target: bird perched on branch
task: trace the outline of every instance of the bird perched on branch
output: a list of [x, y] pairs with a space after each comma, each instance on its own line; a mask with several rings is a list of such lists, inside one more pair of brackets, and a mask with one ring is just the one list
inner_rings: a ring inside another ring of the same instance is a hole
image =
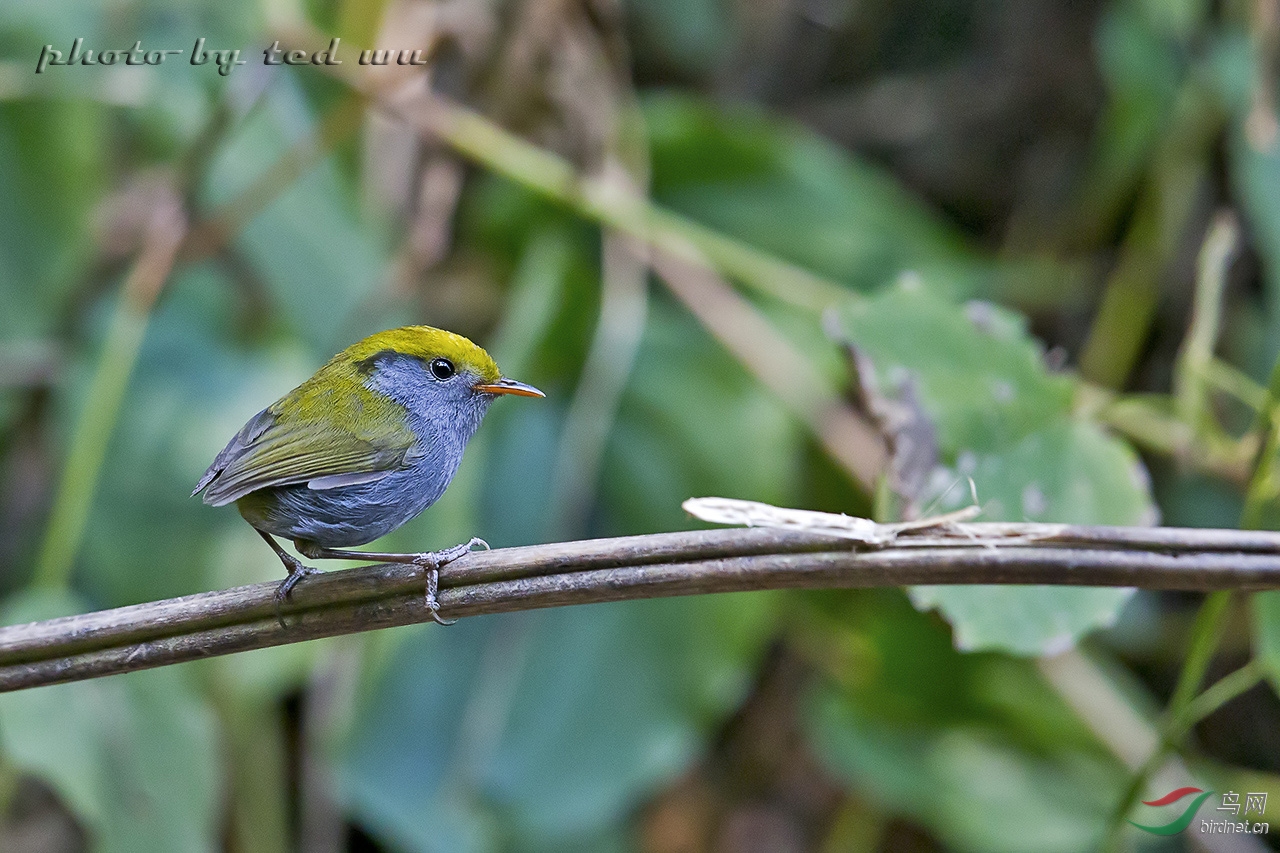
[[428, 326], [411, 326], [373, 334], [337, 354], [308, 380], [249, 420], [212, 462], [193, 491], [211, 506], [233, 503], [281, 559], [289, 575], [275, 592], [278, 607], [302, 577], [317, 571], [287, 552], [273, 537], [291, 538], [298, 552], [311, 559], [367, 559], [418, 564], [427, 574], [427, 605], [434, 620], [443, 624], [436, 599], [439, 568], [485, 542], [479, 538], [441, 551], [407, 554], [338, 550], [368, 543], [398, 528], [439, 499], [457, 471], [465, 447], [493, 400], [499, 395], [546, 396], [532, 386], [504, 378], [488, 353], [465, 337]]

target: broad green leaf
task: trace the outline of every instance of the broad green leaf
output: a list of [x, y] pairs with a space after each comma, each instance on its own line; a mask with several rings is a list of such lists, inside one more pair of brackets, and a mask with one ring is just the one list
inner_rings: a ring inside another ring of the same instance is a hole
[[1177, 527], [1230, 528], [1238, 526], [1243, 508], [1243, 494], [1234, 486], [1208, 475], [1190, 471], [1172, 460], [1153, 460], [1151, 467], [1154, 494], [1161, 513], [1161, 523], [1166, 526]]
[[644, 115], [652, 153], [654, 197], [659, 203], [765, 250], [860, 289], [873, 289], [907, 269], [947, 271], [936, 280], [963, 293], [974, 293], [977, 280], [990, 274], [990, 266], [966, 248], [958, 233], [946, 225], [888, 175], [797, 125], [782, 121], [745, 106], [727, 107], [673, 94], [651, 95], [644, 100]]
[[679, 506], [686, 495], [713, 495], [776, 502], [793, 501], [793, 489], [801, 463], [802, 433], [786, 411], [688, 317], [675, 311], [668, 302], [654, 299], [649, 323], [610, 445], [600, 489], [613, 516], [610, 532], [637, 533], [686, 528], [690, 522]]
[[[232, 578], [212, 571], [225, 561], [228, 528], [251, 532], [234, 509], [213, 508], [190, 496], [192, 486], [217, 452], [247, 419], [306, 377], [330, 353], [309, 351], [294, 344], [248, 354], [229, 348], [226, 329], [234, 323], [234, 285], [208, 264], [175, 273], [165, 299], [152, 319], [109, 447], [77, 569], [78, 580], [99, 605], [121, 605], [279, 577], [281, 565], [255, 535], [249, 555], [260, 552], [260, 560], [239, 563], [247, 574]], [[63, 390], [62, 414], [70, 421], [89, 370], [78, 370]]]
[[[354, 318], [354, 311], [382, 279], [386, 256], [379, 237], [369, 229], [369, 218], [359, 219], [351, 212], [359, 207], [352, 187], [340, 177], [334, 156], [297, 178], [237, 234], [236, 245], [254, 265], [279, 308], [289, 319], [296, 336], [329, 355], [358, 338], [380, 328], [375, 318]], [[291, 85], [287, 75], [274, 78], [264, 109], [252, 115], [219, 150], [207, 182], [210, 203], [226, 203], [258, 181], [300, 139], [300, 133], [315, 133], [317, 121], [296, 85]]]
[[962, 653], [953, 647], [946, 626], [930, 614], [914, 611], [896, 589], [811, 597], [816, 606], [803, 622], [815, 641], [801, 643], [824, 677], [805, 699], [802, 718], [808, 744], [823, 764], [861, 796], [890, 814], [910, 817], [936, 833], [949, 849], [984, 851], [1091, 849], [1088, 840], [1098, 831], [1123, 778], [1123, 771], [1030, 661], [990, 652]]
[[[62, 798], [87, 829], [99, 853], [179, 853], [215, 850], [220, 833], [220, 771], [215, 719], [208, 705], [193, 693], [182, 669], [166, 668], [63, 685], [37, 688], [0, 695], [0, 741], [9, 764], [43, 778]], [[9, 604], [5, 614], [6, 625], [80, 610], [78, 601], [51, 601], [43, 596], [27, 596]]]
[[[1091, 423], [1074, 420], [1070, 410], [1073, 380], [1046, 371], [1040, 351], [1017, 316], [988, 304], [972, 303], [962, 309], [925, 294], [919, 288], [899, 287], [847, 306], [840, 316], [848, 338], [872, 359], [881, 387], [891, 392], [905, 380], [916, 383], [923, 406], [937, 426], [939, 446], [947, 465], [932, 478], [944, 493], [938, 509], [954, 508], [968, 499], [968, 490], [954, 487], [972, 477], [985, 520], [1046, 521], [1102, 524], [1149, 524], [1157, 521], [1145, 470], [1132, 450]], [[1046, 654], [1062, 651], [1091, 629], [1113, 623], [1131, 590], [1069, 587], [1019, 587], [951, 586], [915, 588], [911, 598], [919, 607], [938, 607], [954, 626], [956, 643], [962, 649], [999, 648], [1021, 654]]]
[[1080, 754], [1046, 755], [1018, 749], [996, 732], [962, 728], [948, 729], [912, 728], [866, 717], [832, 690], [821, 691], [812, 703], [810, 728], [813, 745], [828, 767], [860, 793], [890, 812], [909, 816], [935, 833], [951, 849], [981, 853], [1020, 853], [1027, 850], [1068, 853], [1094, 848], [1121, 788], [1121, 775], [1104, 759]]
[[681, 772], [697, 756], [706, 725], [740, 701], [769, 626], [769, 596], [724, 596], [626, 603], [469, 620], [448, 631], [423, 630], [399, 644], [367, 692], [338, 761], [342, 790], [358, 819], [373, 832], [410, 851], [494, 850], [507, 832], [525, 848], [556, 847], [591, 838], [622, 818], [638, 798]]
[[90, 102], [0, 101], [0, 339], [48, 334], [62, 309], [66, 294], [91, 256], [90, 216], [101, 195], [104, 182], [102, 139], [106, 119], [100, 108]]
[[1096, 739], [1055, 691], [1045, 683], [1031, 661], [987, 651], [964, 653], [954, 647], [950, 628], [933, 614], [915, 610], [900, 590], [863, 590], [856, 594], [826, 593], [808, 598], [818, 606], [803, 620], [799, 646], [816, 659], [818, 667], [860, 712], [883, 724], [907, 729], [956, 728], [997, 728], [1006, 739], [1034, 752], [1100, 751]]
[[1074, 384], [1069, 377], [1049, 374], [1043, 364], [1041, 347], [1027, 335], [1025, 319], [988, 303], [972, 303], [961, 309], [916, 286], [902, 284], [875, 296], [850, 303], [839, 315], [847, 338], [871, 357], [883, 389], [891, 393], [908, 375], [916, 381], [926, 410], [935, 423], [943, 453], [991, 451], [1009, 447], [1030, 433], [1062, 419], [1069, 407]]
[[[1033, 433], [1009, 449], [971, 457], [973, 479], [986, 519], [1068, 522], [1086, 524], [1152, 524], [1155, 520], [1143, 469], [1134, 452], [1090, 423], [1063, 422]], [[954, 625], [956, 645], [962, 649], [1001, 648], [1021, 655], [1055, 654], [1071, 647], [1079, 637], [1096, 627], [1112, 625], [1133, 589], [1066, 586], [924, 586], [911, 589], [911, 600], [921, 608], [938, 607]]]

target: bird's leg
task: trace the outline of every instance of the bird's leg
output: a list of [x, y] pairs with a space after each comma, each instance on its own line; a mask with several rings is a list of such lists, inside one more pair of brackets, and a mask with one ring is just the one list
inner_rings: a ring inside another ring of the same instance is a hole
[[325, 548], [303, 540], [294, 540], [299, 552], [312, 559], [337, 559], [388, 562], [410, 564], [424, 569], [427, 584], [426, 605], [434, 622], [443, 625], [452, 625], [457, 620], [445, 620], [439, 614], [439, 605], [437, 599], [440, 568], [470, 552], [477, 545], [488, 551], [489, 545], [482, 539], [474, 537], [467, 542], [435, 552], [410, 553], [368, 552]]
[[302, 578], [308, 575], [318, 573], [317, 569], [307, 566], [280, 546], [270, 534], [256, 528], [256, 532], [264, 539], [281, 560], [288, 572], [288, 576], [278, 587], [275, 594], [277, 620], [282, 628], [286, 627], [281, 611], [282, 605], [290, 596], [293, 589]]

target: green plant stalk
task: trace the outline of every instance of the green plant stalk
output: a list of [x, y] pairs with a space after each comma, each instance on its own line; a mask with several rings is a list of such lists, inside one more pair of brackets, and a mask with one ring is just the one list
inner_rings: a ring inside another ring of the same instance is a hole
[[1265, 509], [1280, 493], [1275, 480], [1275, 460], [1280, 444], [1280, 359], [1272, 369], [1264, 404], [1258, 413], [1253, 433], [1262, 435], [1254, 461], [1253, 472], [1248, 484], [1242, 516], [1241, 527], [1249, 529], [1257, 529], [1263, 526]]
[[[1104, 849], [1114, 851], [1121, 850], [1121, 834], [1124, 818], [1136, 803], [1144, 786], [1196, 722], [1253, 686], [1264, 676], [1262, 666], [1254, 659], [1197, 696], [1196, 692], [1203, 680], [1226, 625], [1231, 593], [1222, 591], [1209, 594], [1202, 605], [1193, 628], [1191, 646], [1172, 698], [1162, 717], [1160, 741], [1156, 749], [1134, 776], [1109, 824]], [[1272, 372], [1266, 403], [1259, 414], [1255, 431], [1264, 433], [1249, 482], [1241, 522], [1243, 529], [1260, 529], [1266, 503], [1274, 498], [1273, 469], [1280, 432], [1277, 414], [1280, 409], [1280, 364], [1279, 360]]]
[[127, 283], [115, 308], [97, 367], [87, 392], [83, 408], [76, 422], [53, 504], [32, 582], [34, 586], [55, 589], [67, 587], [73, 565], [81, 544], [105, 456], [148, 325], [151, 303], [131, 298]]
[[1202, 701], [1209, 691], [1197, 698], [1196, 692], [1202, 682], [1225, 627], [1231, 595], [1227, 590], [1208, 594], [1198, 613], [1192, 633], [1191, 647], [1185, 660], [1173, 695], [1158, 725], [1159, 738], [1155, 749], [1133, 776], [1108, 823], [1103, 850], [1115, 853], [1123, 849], [1123, 832], [1125, 819], [1139, 800], [1151, 777], [1164, 765], [1169, 755], [1181, 742], [1192, 725], [1238, 693], [1216, 691], [1210, 701], [1218, 701], [1214, 706]]
[[1255, 456], [1256, 434], [1250, 434], [1238, 440], [1212, 434], [1196, 434], [1192, 427], [1174, 416], [1165, 395], [1122, 395], [1085, 381], [1080, 381], [1077, 386], [1073, 408], [1078, 415], [1093, 419], [1117, 432], [1142, 449], [1170, 457], [1194, 470], [1209, 474], [1242, 487], [1248, 484], [1251, 473], [1251, 460]]
[[1199, 367], [1207, 383], [1215, 389], [1233, 397], [1257, 413], [1265, 408], [1267, 400], [1267, 392], [1264, 387], [1238, 368], [1218, 358], [1214, 358]]
[[1191, 645], [1166, 712], [1174, 716], [1182, 713], [1197, 695], [1225, 629], [1231, 601], [1231, 591], [1219, 591], [1207, 595], [1197, 615], [1192, 631]]
[[1152, 776], [1162, 767], [1169, 756], [1179, 745], [1193, 726], [1230, 701], [1256, 686], [1264, 677], [1263, 669], [1255, 659], [1225, 676], [1189, 702], [1178, 713], [1165, 713], [1161, 722], [1157, 747], [1133, 776], [1118, 809], [1109, 822], [1105, 839], [1101, 849], [1110, 853], [1118, 853], [1123, 850], [1123, 831], [1124, 819], [1139, 799], [1142, 791]]
[[[616, 181], [579, 175], [568, 161], [525, 140], [471, 110], [435, 96], [428, 96], [427, 103], [397, 110], [400, 117], [441, 139], [464, 157], [584, 216], [688, 262], [709, 261], [718, 271], [760, 293], [806, 309], [821, 310], [855, 295], [850, 289], [733, 238], [652, 204], [648, 199], [618, 185]], [[376, 98], [377, 91], [360, 75], [336, 71], [351, 86]]]
[[1198, 433], [1210, 430], [1221, 431], [1209, 408], [1208, 366], [1214, 361], [1214, 352], [1221, 328], [1222, 305], [1226, 284], [1226, 274], [1239, 241], [1239, 229], [1234, 215], [1229, 212], [1219, 212], [1202, 244], [1198, 262], [1198, 270], [1191, 322], [1178, 358], [1174, 380], [1176, 410], [1180, 418]]
[[[601, 229], [600, 305], [597, 322], [578, 382], [566, 412], [555, 457], [550, 504], [553, 508], [549, 527], [559, 539], [580, 536], [585, 530], [592, 499], [596, 492], [606, 450], [630, 378], [638, 358], [649, 312], [649, 268], [647, 247], [631, 238]], [[622, 188], [639, 194], [650, 183], [650, 155], [644, 124], [632, 91], [627, 87], [614, 105], [618, 130], [608, 146], [600, 177], [617, 181]]]
[[1222, 125], [1223, 118], [1209, 90], [1193, 77], [1180, 90], [1172, 120], [1154, 160], [1118, 262], [1107, 283], [1099, 310], [1079, 359], [1082, 374], [1106, 387], [1120, 388], [1135, 365], [1154, 316], [1159, 294], [1159, 277], [1178, 246], [1205, 178], [1206, 156]]
[[1168, 733], [1169, 737], [1180, 740], [1193, 726], [1230, 701], [1250, 690], [1261, 682], [1265, 675], [1264, 667], [1254, 659], [1220, 679], [1186, 704], [1181, 712], [1171, 720]]
[[1192, 630], [1191, 647], [1184, 662], [1176, 688], [1158, 726], [1159, 738], [1156, 748], [1133, 777], [1109, 824], [1108, 837], [1113, 841], [1105, 848], [1118, 850], [1120, 832], [1125, 818], [1139, 799], [1142, 791], [1149, 779], [1164, 763], [1171, 749], [1177, 745], [1185, 731], [1177, 728], [1174, 722], [1184, 719], [1209, 666], [1226, 624], [1231, 594], [1228, 590], [1208, 594], [1201, 607]]
[[649, 310], [648, 264], [629, 249], [634, 242], [604, 231], [602, 254], [600, 313], [579, 381], [567, 410], [556, 455], [551, 495], [552, 521], [549, 527], [557, 538], [578, 537], [584, 534], [592, 498], [596, 492], [608, 441], [621, 406], [623, 395], [639, 354]]

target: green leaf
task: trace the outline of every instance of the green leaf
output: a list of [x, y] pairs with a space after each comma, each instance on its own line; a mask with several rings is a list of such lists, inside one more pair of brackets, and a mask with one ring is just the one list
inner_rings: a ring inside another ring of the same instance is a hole
[[728, 596], [625, 603], [470, 620], [447, 631], [421, 630], [398, 645], [367, 692], [339, 759], [339, 777], [348, 802], [362, 824], [396, 844], [415, 851], [492, 850], [504, 836], [520, 840], [521, 847], [556, 847], [594, 837], [628, 813], [637, 798], [681, 772], [698, 753], [705, 727], [741, 700], [770, 625], [770, 596]]
[[966, 248], [958, 232], [944, 223], [886, 173], [796, 124], [782, 121], [746, 106], [728, 107], [670, 93], [647, 96], [642, 106], [652, 154], [654, 198], [660, 203], [759, 248], [861, 289], [875, 288], [906, 270], [946, 270], [936, 281], [965, 294], [974, 292], [980, 279], [990, 275], [990, 265]]
[[781, 405], [735, 362], [695, 322], [663, 299], [653, 300], [650, 320], [610, 443], [601, 485], [604, 501], [613, 514], [611, 533], [637, 533], [687, 528], [689, 520], [679, 504], [691, 495], [714, 495], [784, 503], [796, 499], [794, 488], [802, 462], [803, 437], [799, 427]]
[[[379, 282], [387, 259], [380, 239], [370, 228], [371, 217], [359, 218], [352, 212], [359, 208], [353, 187], [341, 178], [334, 155], [297, 178], [237, 234], [235, 244], [253, 264], [297, 335], [323, 353], [334, 353], [355, 338], [378, 329], [376, 324], [353, 329], [353, 313]], [[315, 132], [314, 120], [299, 90], [286, 75], [278, 78], [268, 91], [266, 108], [252, 115], [220, 149], [206, 182], [211, 203], [225, 203], [250, 187], [297, 142], [298, 130], [290, 123], [302, 119], [306, 133]]]
[[963, 653], [955, 648], [947, 625], [932, 614], [916, 611], [900, 591], [886, 589], [844, 593], [824, 593], [806, 600], [818, 602], [822, 610], [803, 619], [805, 630], [815, 630], [814, 644], [801, 643], [801, 647], [814, 649], [822, 669], [861, 713], [882, 723], [907, 730], [922, 728], [998, 729], [1004, 739], [1036, 753], [1101, 750], [1095, 737], [1043, 679], [1031, 661], [992, 652]]
[[[1063, 421], [1029, 435], [1011, 448], [967, 457], [955, 475], [945, 478], [953, 482], [965, 475], [972, 477], [986, 520], [1047, 521], [1087, 524], [1141, 525], [1155, 523], [1154, 508], [1149, 497], [1144, 468], [1132, 450], [1090, 423]], [[956, 647], [967, 650], [996, 648], [1023, 655], [1052, 655], [1071, 648], [1079, 638], [1095, 628], [1113, 625], [1133, 589], [1060, 586], [923, 586], [911, 589], [911, 600], [920, 608], [938, 608], [954, 626]], [[965, 489], [954, 489], [952, 499], [967, 497]]]
[[92, 103], [49, 100], [8, 100], [0, 104], [0, 282], [0, 339], [50, 333], [63, 307], [63, 301], [79, 269], [89, 261], [93, 242], [89, 233], [91, 211], [101, 196], [104, 173], [101, 139], [107, 122], [100, 109]]
[[1014, 748], [999, 733], [977, 729], [909, 727], [869, 718], [832, 689], [820, 691], [810, 707], [810, 734], [815, 750], [835, 773], [861, 794], [890, 812], [907, 815], [936, 833], [949, 849], [979, 853], [1017, 853], [1028, 850], [1065, 853], [1093, 848], [1120, 789], [1120, 775], [1115, 767], [1099, 757], [1082, 754], [1044, 755]]
[[989, 652], [961, 653], [952, 646], [946, 626], [929, 614], [914, 611], [896, 589], [811, 596], [817, 607], [803, 620], [804, 630], [814, 632], [814, 642], [798, 645], [811, 650], [823, 679], [805, 699], [802, 721], [811, 750], [827, 768], [878, 809], [927, 826], [949, 849], [982, 851], [1091, 849], [1125, 777], [1123, 769], [1030, 661]]
[[925, 408], [937, 427], [941, 450], [945, 453], [978, 452], [1008, 447], [1032, 432], [1063, 418], [1068, 412], [1074, 385], [1070, 377], [1048, 374], [1042, 362], [1043, 349], [1027, 335], [1024, 318], [988, 303], [972, 303], [962, 309], [908, 282], [870, 298], [851, 302], [839, 315], [848, 339], [871, 357], [883, 389], [892, 389], [909, 375], [917, 380]]
[[[957, 507], [968, 501], [968, 490], [955, 485], [971, 477], [986, 520], [1066, 522], [1086, 524], [1150, 524], [1156, 521], [1146, 473], [1134, 451], [1093, 424], [1074, 420], [1070, 410], [1074, 382], [1069, 376], [1049, 374], [1043, 364], [1040, 348], [1027, 334], [1023, 319], [995, 306], [974, 302], [963, 308], [946, 303], [917, 287], [901, 286], [847, 306], [840, 317], [849, 339], [870, 357], [882, 387], [892, 390], [908, 379], [916, 383], [922, 404], [936, 425], [940, 450], [950, 465], [934, 473], [933, 482], [940, 492], [939, 511]], [[911, 599], [919, 608], [937, 607], [954, 626], [956, 644], [963, 649], [999, 648], [1019, 654], [1050, 654], [1064, 650], [1091, 629], [1113, 623], [1132, 590], [1065, 587], [949, 586], [914, 588]]]
[[[150, 325], [111, 440], [77, 568], [77, 580], [98, 606], [115, 606], [193, 593], [200, 590], [281, 577], [281, 565], [233, 509], [211, 508], [190, 497], [191, 487], [217, 452], [247, 419], [306, 377], [329, 353], [308, 352], [294, 342], [263, 352], [245, 353], [230, 347], [223, 327], [232, 325], [233, 285], [208, 264], [178, 271]], [[80, 368], [64, 383], [58, 413], [70, 423], [90, 370]], [[226, 531], [232, 528], [249, 541], [249, 548], [227, 560]], [[216, 576], [212, 569], [236, 561], [247, 573], [234, 577]], [[150, 570], [139, 570], [143, 560]]]
[[[37, 688], [0, 695], [0, 739], [8, 762], [47, 781], [96, 839], [95, 850], [105, 853], [176, 853], [214, 850], [219, 838], [220, 772], [215, 720], [210, 708], [192, 692], [182, 669], [166, 668], [56, 686]], [[7, 624], [81, 611], [80, 602], [29, 595], [10, 603], [4, 616]]]

